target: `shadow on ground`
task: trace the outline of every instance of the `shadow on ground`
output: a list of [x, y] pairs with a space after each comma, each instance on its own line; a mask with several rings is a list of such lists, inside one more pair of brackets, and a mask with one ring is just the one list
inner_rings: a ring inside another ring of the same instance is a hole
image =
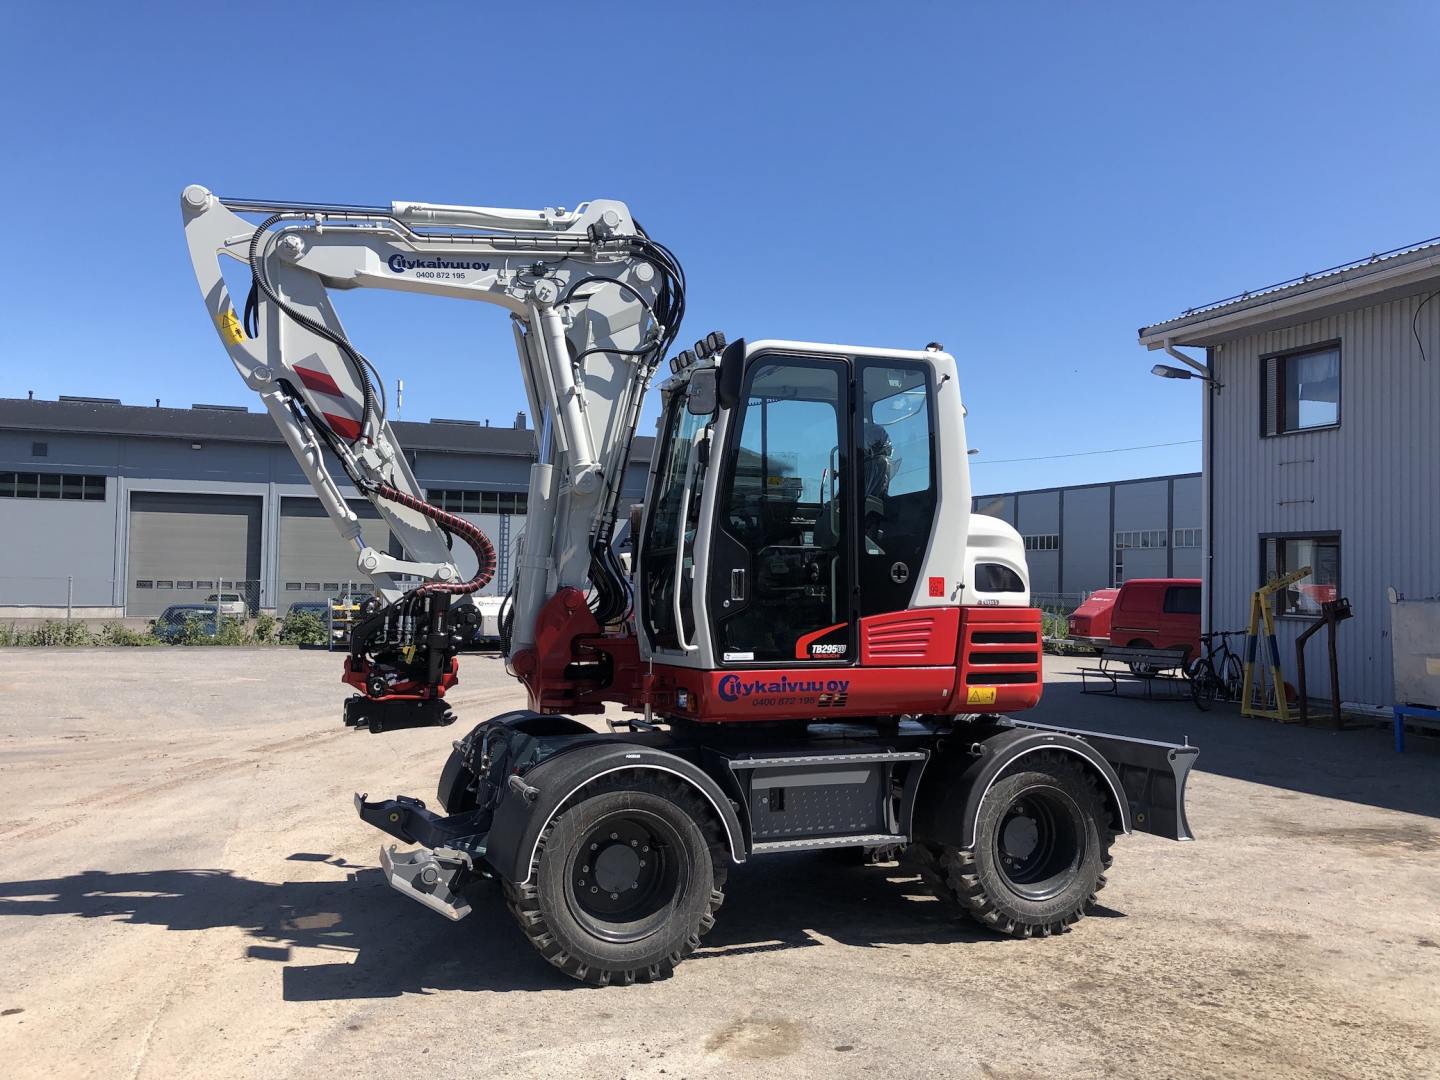
[[[67, 877], [0, 883], [0, 917], [66, 915], [193, 931], [233, 927], [252, 939], [239, 962], [282, 963], [283, 998], [290, 1001], [383, 998], [442, 990], [545, 990], [581, 988], [546, 964], [515, 929], [497, 888], [482, 885], [472, 898], [474, 912], [457, 926], [391, 891], [378, 869], [356, 867], [337, 858], [301, 853], [291, 859], [322, 862], [349, 871], [347, 880], [262, 883], [221, 869], [191, 869], [122, 873], [87, 871]], [[738, 868], [719, 920], [692, 964], [723, 956], [822, 945], [829, 939], [849, 946], [990, 940], [994, 937], [931, 899], [917, 880], [895, 866], [846, 865], [833, 854], [768, 857], [763, 864]], [[294, 948], [336, 950], [335, 963], [291, 962]]]
[[1440, 786], [1435, 780], [1440, 761], [1440, 738], [1408, 738], [1405, 754], [1395, 754], [1389, 726], [1334, 730], [1241, 717], [1233, 705], [1217, 705], [1211, 712], [1201, 712], [1188, 700], [1171, 701], [1081, 693], [1080, 681], [1048, 678], [1041, 704], [1022, 717], [1050, 724], [1179, 743], [1186, 738], [1200, 749], [1196, 770], [1319, 796], [1440, 818]]

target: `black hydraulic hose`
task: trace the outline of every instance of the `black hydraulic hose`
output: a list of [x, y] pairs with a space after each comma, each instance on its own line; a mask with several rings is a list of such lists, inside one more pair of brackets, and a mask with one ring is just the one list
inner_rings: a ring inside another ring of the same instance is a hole
[[[362, 419], [360, 431], [352, 445], [363, 437], [364, 428], [377, 414], [374, 391], [369, 371], [370, 364], [350, 343], [345, 337], [293, 308], [282, 300], [269, 283], [259, 251], [263, 236], [274, 224], [295, 215], [280, 211], [272, 215], [259, 225], [252, 236], [248, 256], [253, 282], [267, 298], [299, 325], [337, 346], [347, 358], [362, 392]], [[247, 299], [246, 314], [248, 322], [252, 311], [252, 304]], [[258, 323], [258, 300], [253, 308]]]

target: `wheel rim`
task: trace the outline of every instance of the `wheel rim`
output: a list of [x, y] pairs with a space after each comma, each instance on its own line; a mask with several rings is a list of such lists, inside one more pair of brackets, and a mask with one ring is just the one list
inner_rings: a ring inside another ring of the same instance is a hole
[[683, 897], [689, 862], [681, 837], [670, 824], [658, 816], [639, 810], [626, 810], [607, 815], [595, 823], [580, 840], [568, 862], [565, 895], [570, 913], [585, 930], [610, 942], [633, 942], [651, 935], [666, 923], [671, 910]]
[[1024, 790], [1014, 797], [1003, 813], [994, 840], [996, 865], [1007, 886], [1017, 894], [1031, 901], [1048, 900], [1063, 892], [1073, 879], [1084, 859], [1086, 842], [1083, 816], [1079, 807], [1066, 793], [1055, 789], [1037, 787]]

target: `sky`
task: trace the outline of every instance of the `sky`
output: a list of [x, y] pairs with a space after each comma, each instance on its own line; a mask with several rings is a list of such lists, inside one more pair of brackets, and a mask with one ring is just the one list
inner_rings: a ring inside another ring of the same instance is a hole
[[[685, 263], [690, 285], [682, 343], [708, 333], [916, 348], [937, 340], [957, 357], [968, 411], [974, 490], [992, 492], [1198, 470], [1201, 384], [1155, 379], [1135, 331], [1202, 302], [1440, 234], [1440, 142], [1432, 136], [1440, 79], [1433, 57], [1440, 12], [1434, 4], [1159, 4], [565, 3], [255, 3], [236, 5], [5, 4], [0, 12], [0, 203], [7, 212], [7, 251], [0, 263], [0, 396], [83, 394], [170, 405], [259, 404], [240, 382], [203, 310], [183, 242], [178, 195], [191, 182], [230, 196], [359, 204], [405, 200], [539, 208], [616, 197]], [[489, 305], [368, 291], [339, 298], [348, 333], [387, 378], [405, 380], [404, 418], [510, 419], [525, 404], [506, 313]]]

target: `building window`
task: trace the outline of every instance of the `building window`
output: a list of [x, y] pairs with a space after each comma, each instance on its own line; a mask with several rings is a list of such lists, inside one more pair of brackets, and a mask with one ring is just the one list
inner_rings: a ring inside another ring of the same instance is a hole
[[1133, 548], [1156, 549], [1164, 549], [1166, 545], [1166, 529], [1157, 530], [1141, 530], [1119, 531], [1115, 533], [1114, 545], [1117, 550]]
[[31, 456], [36, 457], [48, 457], [48, 442], [32, 442], [32, 449]]
[[284, 591], [302, 591], [302, 583], [298, 582], [288, 581], [284, 583]]
[[174, 580], [156, 580], [155, 584], [155, 588], [160, 589], [170, 589], [174, 588]]
[[21, 472], [0, 472], [0, 497], [104, 501], [106, 494], [106, 476], [96, 475]]
[[1023, 537], [1024, 546], [1025, 550], [1036, 551], [1059, 550], [1059, 534], [1038, 534], [1036, 535], [1027, 535]]
[[174, 586], [178, 589], [192, 589], [196, 587], [194, 582], [190, 580], [177, 580]]
[[1262, 434], [1270, 436], [1339, 425], [1340, 371], [1340, 350], [1338, 342], [1321, 347], [1262, 357]]
[[1112, 586], [1120, 586], [1125, 579], [1124, 551], [1132, 549], [1165, 549], [1169, 538], [1165, 529], [1135, 530], [1118, 531], [1114, 533]]
[[1275, 615], [1308, 618], [1319, 617], [1323, 603], [1335, 600], [1339, 597], [1340, 539], [1338, 534], [1321, 534], [1312, 536], [1282, 536], [1262, 537], [1262, 584], [1308, 566], [1313, 569], [1310, 575], [1276, 593], [1273, 601]]
[[1172, 545], [1175, 549], [1188, 548], [1198, 548], [1202, 546], [1202, 528], [1183, 528], [1174, 530]]
[[527, 513], [528, 492], [505, 492], [447, 489], [427, 489], [427, 499], [440, 509], [454, 513], [523, 514]]
[[140, 579], [135, 582], [136, 589], [151, 589], [154, 587], [154, 583], [153, 579]]

